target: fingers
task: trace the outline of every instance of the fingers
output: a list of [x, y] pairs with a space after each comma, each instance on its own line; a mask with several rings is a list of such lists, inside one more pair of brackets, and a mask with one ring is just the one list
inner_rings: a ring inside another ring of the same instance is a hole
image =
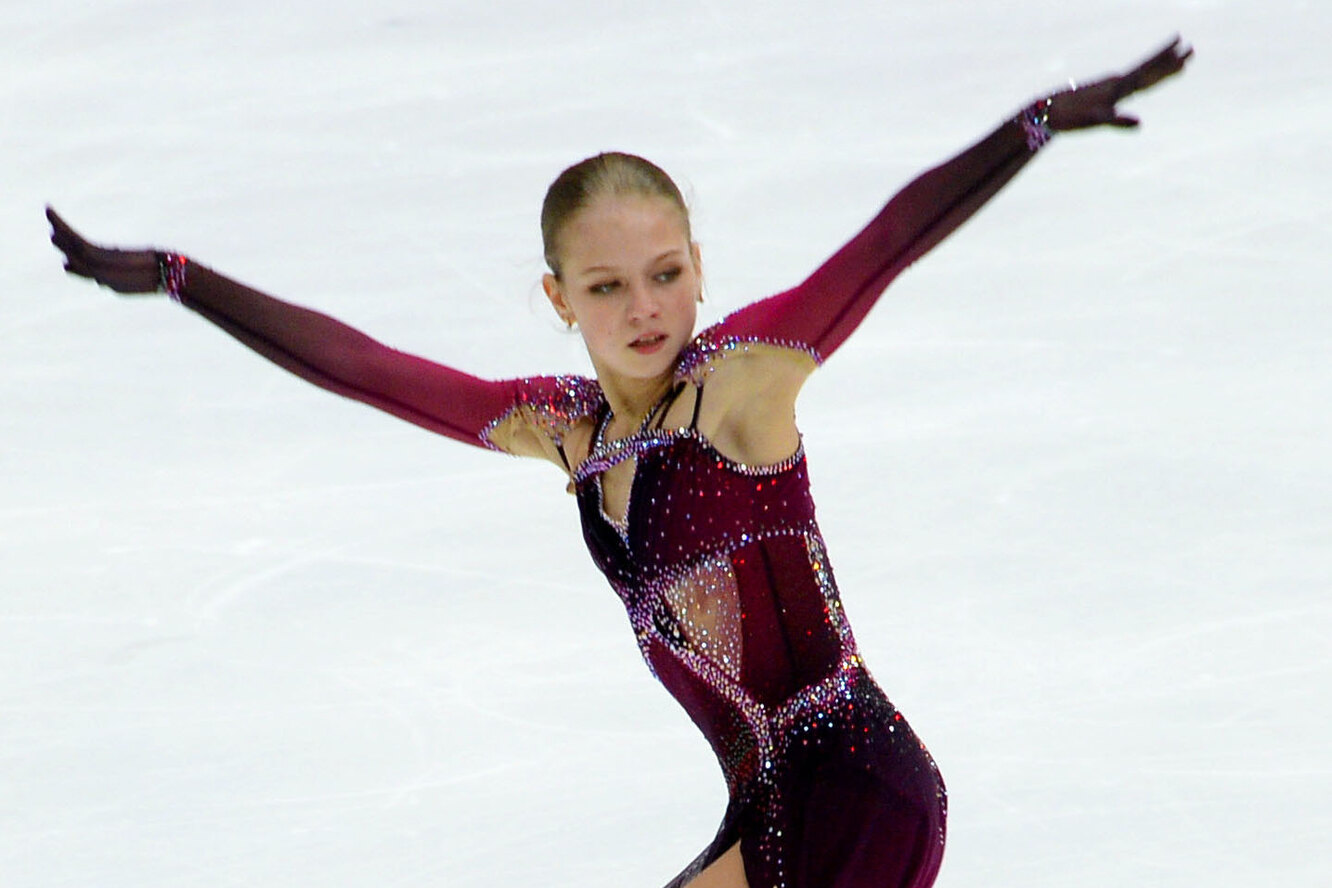
[[82, 264], [72, 260], [67, 260], [63, 266], [65, 271], [70, 274], [85, 277], [92, 277], [90, 273]]
[[46, 213], [48, 220], [52, 226], [51, 241], [78, 268], [88, 269], [101, 265], [110, 265], [122, 264], [131, 257], [130, 251], [95, 245], [84, 238], [73, 229], [52, 209], [48, 207]]
[[88, 243], [76, 233], [49, 205], [46, 209], [46, 216], [52, 227], [51, 241], [54, 245], [68, 256], [77, 254], [81, 256]]
[[92, 280], [101, 285], [107, 285], [105, 270], [92, 265], [76, 253], [66, 253], [65, 261], [63, 265], [65, 271], [70, 274]]
[[77, 234], [56, 212], [52, 207], [46, 206], [46, 217], [52, 228], [52, 237], [53, 241], [58, 238], [65, 241], [82, 240]]
[[[1170, 42], [1161, 49], [1147, 58], [1138, 68], [1142, 69], [1173, 61], [1181, 56], [1180, 48], [1182, 44], [1182, 39], [1179, 35], [1175, 35]], [[1192, 50], [1188, 48], [1187, 53], [1191, 54]]]
[[1154, 59], [1160, 59], [1177, 54], [1178, 49], [1182, 43], [1182, 36], [1176, 33], [1167, 44], [1160, 50], [1151, 57]]
[[57, 237], [64, 238], [62, 234], [53, 234], [52, 239], [56, 246], [64, 252], [64, 270], [68, 273], [87, 278], [98, 279], [97, 270], [94, 263], [75, 245], [66, 246], [57, 241]]
[[90, 279], [117, 292], [124, 294], [156, 292], [160, 284], [160, 274], [157, 262], [157, 254], [151, 250], [124, 250], [91, 244], [70, 227], [49, 205], [45, 214], [52, 227], [51, 241], [65, 256], [64, 268], [68, 273]]
[[1184, 46], [1178, 34], [1169, 44], [1139, 65], [1124, 78], [1131, 84], [1131, 92], [1136, 92], [1150, 87], [1164, 79], [1180, 72], [1194, 54], [1192, 46]]

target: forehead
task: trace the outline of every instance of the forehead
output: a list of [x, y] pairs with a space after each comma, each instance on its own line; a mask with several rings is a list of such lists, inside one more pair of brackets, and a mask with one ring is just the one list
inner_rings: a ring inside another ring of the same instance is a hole
[[579, 262], [596, 258], [618, 257], [627, 258], [649, 252], [654, 256], [673, 249], [688, 249], [689, 237], [684, 217], [677, 206], [665, 198], [631, 194], [599, 196], [573, 216], [562, 234], [562, 250], [568, 258]]

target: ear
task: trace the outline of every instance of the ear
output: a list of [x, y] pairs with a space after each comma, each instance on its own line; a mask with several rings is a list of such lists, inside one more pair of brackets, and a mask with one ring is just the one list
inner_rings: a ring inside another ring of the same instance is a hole
[[700, 290], [698, 296], [698, 302], [703, 303], [703, 294], [704, 278], [701, 259], [701, 248], [699, 243], [695, 241], [690, 244], [690, 253], [696, 276], [699, 280]]
[[575, 316], [564, 295], [562, 286], [557, 278], [552, 273], [545, 273], [542, 279], [542, 285], [546, 296], [561, 319], [567, 326], [572, 327], [576, 321]]

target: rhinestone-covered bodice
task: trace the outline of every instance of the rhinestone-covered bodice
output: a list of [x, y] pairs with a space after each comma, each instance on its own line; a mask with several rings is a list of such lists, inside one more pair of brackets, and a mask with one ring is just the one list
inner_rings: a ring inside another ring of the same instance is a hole
[[[838, 674], [859, 665], [816, 525], [803, 450], [777, 466], [749, 467], [728, 460], [694, 429], [650, 431], [597, 447], [575, 474], [585, 539], [593, 557], [624, 602], [641, 649], [651, 669], [689, 713], [711, 742], [733, 791], [749, 782], [779, 752], [781, 725], [809, 707], [810, 690], [826, 686], [833, 694]], [[624, 524], [613, 523], [602, 508], [600, 474], [624, 458], [637, 461]]]

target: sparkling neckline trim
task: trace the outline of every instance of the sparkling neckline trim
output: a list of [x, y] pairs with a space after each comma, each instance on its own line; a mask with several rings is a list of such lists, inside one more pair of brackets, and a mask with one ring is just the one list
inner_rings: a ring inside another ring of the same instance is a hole
[[[603, 479], [598, 477], [596, 483], [598, 509], [602, 517], [617, 533], [624, 542], [628, 542], [629, 514], [633, 499], [633, 490], [637, 477], [637, 466], [630, 476], [623, 519], [615, 519], [606, 508]], [[588, 457], [583, 460], [574, 472], [575, 485], [580, 480], [582, 469], [594, 455], [607, 449], [607, 443], [604, 436], [613, 415], [603, 395], [602, 402], [606, 407], [605, 411], [598, 405], [599, 416], [595, 423]], [[683, 386], [678, 384], [661, 395], [647, 412], [634, 433], [610, 443], [622, 447], [624, 442], [640, 437], [649, 431], [650, 424], [664, 404], [673, 403]], [[598, 476], [623, 459], [622, 457], [598, 472]]]
[[[562, 374], [551, 377], [533, 376], [517, 379], [515, 403], [488, 422], [478, 432], [479, 443], [492, 450], [501, 450], [492, 439], [495, 431], [523, 408], [529, 408], [537, 422], [558, 446], [565, 435], [578, 422], [595, 415], [605, 401], [604, 392], [595, 378], [571, 374]], [[737, 352], [743, 355], [751, 346], [761, 345], [792, 350], [807, 354], [819, 365], [824, 359], [814, 347], [800, 341], [753, 335], [743, 336], [721, 332], [729, 317], [701, 331], [680, 351], [673, 374], [674, 381], [691, 383], [701, 389], [704, 380], [715, 370], [718, 362]]]
[[647, 452], [687, 439], [693, 440], [715, 457], [721, 466], [734, 473], [750, 477], [759, 477], [781, 474], [794, 468], [804, 460], [805, 454], [802, 437], [796, 449], [791, 455], [776, 463], [766, 464], [750, 464], [738, 462], [725, 455], [704, 435], [696, 429], [679, 428], [650, 431], [603, 443], [585, 458], [575, 471], [574, 480], [579, 484], [592, 476], [603, 473], [627, 458], [635, 458]]

